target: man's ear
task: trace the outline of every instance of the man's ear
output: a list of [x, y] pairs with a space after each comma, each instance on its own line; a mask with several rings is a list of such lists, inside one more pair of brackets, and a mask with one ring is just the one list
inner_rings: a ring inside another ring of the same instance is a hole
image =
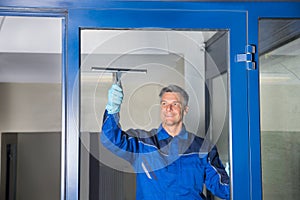
[[187, 106], [185, 106], [184, 113], [185, 116], [188, 112], [189, 110], [189, 107]]

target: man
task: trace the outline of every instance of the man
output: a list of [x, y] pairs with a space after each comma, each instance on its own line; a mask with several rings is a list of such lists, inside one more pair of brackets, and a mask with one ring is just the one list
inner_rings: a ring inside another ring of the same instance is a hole
[[188, 112], [188, 94], [180, 87], [175, 85], [171, 85], [162, 89], [159, 95], [161, 108], [160, 115], [162, 122], [159, 128], [150, 131], [131, 129], [126, 131], [122, 130], [119, 124], [119, 112], [123, 97], [123, 92], [121, 87], [114, 83], [109, 91], [106, 109], [104, 116], [102, 129], [101, 140], [105, 147], [116, 154], [131, 163], [137, 174], [137, 183], [136, 200], [201, 200], [206, 198], [202, 192], [204, 184], [215, 195], [224, 199], [229, 199], [229, 178], [218, 156], [218, 152], [214, 146], [209, 152], [205, 151], [203, 147], [204, 143], [203, 139], [187, 131], [183, 123], [183, 118]]

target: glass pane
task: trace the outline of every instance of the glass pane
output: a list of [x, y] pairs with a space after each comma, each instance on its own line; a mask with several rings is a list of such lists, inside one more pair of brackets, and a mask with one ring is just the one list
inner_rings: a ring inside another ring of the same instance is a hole
[[50, 200], [60, 199], [60, 178], [61, 160], [60, 152], [61, 148], [62, 116], [61, 112], [62, 104], [62, 88], [61, 77], [62, 65], [61, 61], [62, 53], [62, 18], [0, 16], [0, 27], [1, 31], [0, 38], [0, 115], [1, 153], [1, 186], [0, 199], [11, 199]]
[[[215, 56], [217, 50], [212, 47], [222, 38], [222, 42], [228, 44], [228, 36], [224, 30], [145, 30], [123, 30], [81, 29], [81, 46], [80, 99], [81, 103], [80, 128], [81, 152], [80, 159], [80, 199], [84, 200], [92, 197], [96, 199], [136, 199], [136, 191], [140, 190], [136, 179], [140, 172], [145, 172], [146, 165], [139, 170], [131, 163], [120, 158], [105, 148], [99, 140], [102, 124], [102, 119], [108, 100], [107, 94], [110, 87], [116, 80], [117, 73], [109, 70], [118, 68], [124, 71], [129, 70], [121, 75], [121, 82], [124, 93], [124, 97], [120, 113], [120, 123], [123, 130], [136, 129], [149, 130], [160, 127], [161, 122], [161, 110], [159, 94], [162, 88], [171, 84], [175, 84], [186, 90], [190, 97], [188, 113], [184, 117], [184, 123], [187, 130], [200, 137], [204, 138], [204, 142], [199, 151], [206, 153], [211, 150], [214, 145], [220, 146], [220, 152], [222, 162], [229, 164], [228, 127], [228, 98], [227, 93], [228, 45], [218, 49], [225, 53], [218, 57], [227, 64], [220, 68]], [[157, 173], [163, 168], [170, 167], [157, 165], [150, 173], [148, 178], [153, 176], [152, 172]], [[201, 193], [203, 185], [201, 181], [197, 194]], [[205, 47], [211, 39], [216, 42], [210, 42], [210, 47]], [[223, 109], [218, 110], [221, 101]], [[209, 118], [214, 123], [207, 124]], [[204, 191], [205, 195], [210, 196], [209, 192]], [[211, 52], [205, 50], [209, 48]], [[209, 109], [213, 110], [207, 113]], [[201, 180], [201, 176], [197, 177]]]
[[267, 200], [292, 199], [298, 199], [300, 195], [300, 158], [299, 154], [300, 150], [300, 114], [299, 110], [300, 106], [300, 69], [299, 65], [300, 61], [300, 20], [286, 19], [266, 19], [259, 22], [260, 37], [259, 39], [262, 53], [259, 58], [260, 66], [260, 92], [261, 114], [261, 137], [263, 188], [263, 198]]
[[[220, 31], [216, 34], [206, 42], [206, 48], [205, 65], [206, 71], [205, 73], [207, 90], [206, 91], [205, 107], [206, 111], [205, 117], [206, 123], [206, 138], [212, 142], [217, 145], [219, 154], [223, 164], [224, 164], [227, 171], [229, 174], [229, 155], [228, 151], [229, 145], [229, 133], [228, 100], [228, 68], [229, 70], [228, 61], [228, 31]], [[220, 199], [216, 197], [213, 197], [209, 194], [207, 194], [208, 199]]]

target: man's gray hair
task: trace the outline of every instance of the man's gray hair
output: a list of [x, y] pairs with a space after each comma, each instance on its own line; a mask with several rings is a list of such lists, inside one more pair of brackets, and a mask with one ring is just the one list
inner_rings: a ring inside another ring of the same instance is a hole
[[186, 91], [182, 88], [176, 85], [169, 85], [169, 86], [162, 88], [159, 95], [160, 99], [161, 101], [161, 99], [164, 94], [164, 93], [168, 92], [172, 92], [179, 93], [183, 98], [183, 108], [184, 108], [188, 105], [189, 97]]

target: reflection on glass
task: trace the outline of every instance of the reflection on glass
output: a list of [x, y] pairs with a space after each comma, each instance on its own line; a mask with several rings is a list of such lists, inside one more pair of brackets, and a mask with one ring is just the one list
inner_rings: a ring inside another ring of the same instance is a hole
[[[276, 37], [283, 32], [288, 36], [298, 34], [298, 39], [292, 38], [274, 49], [271, 44], [277, 43], [269, 43], [260, 38], [264, 42], [262, 48], [266, 52], [260, 56], [260, 91], [261, 113], [261, 138], [262, 160], [263, 198], [267, 200], [292, 199], [298, 199], [300, 195], [300, 159], [299, 155], [300, 149], [300, 126], [299, 122], [300, 118], [300, 70], [299, 66], [300, 60], [300, 41], [299, 36], [300, 24], [300, 20], [260, 20], [260, 30], [270, 34], [268, 41], [280, 40]], [[294, 26], [299, 27], [294, 29]], [[261, 37], [265, 36], [262, 33]]]
[[61, 18], [27, 17], [0, 16], [1, 31], [0, 38], [0, 123], [1, 149], [1, 186], [0, 199], [14, 199], [47, 200], [60, 199], [61, 140], [62, 124], [61, 110], [62, 104], [62, 90], [61, 77], [62, 65], [61, 61], [62, 51], [62, 41]]
[[[146, 69], [148, 73], [123, 73], [121, 77], [122, 87], [124, 91], [124, 97], [120, 113], [121, 117], [120, 122], [124, 130], [131, 128], [149, 130], [156, 128], [160, 125], [160, 104], [159, 93], [162, 88], [170, 84], [177, 84], [186, 90], [190, 94], [189, 111], [184, 120], [185, 125], [189, 131], [215, 144], [220, 143], [220, 151], [222, 161], [228, 164], [228, 136], [227, 65], [222, 72], [213, 60], [218, 58], [211, 57], [206, 51], [206, 43], [211, 40], [218, 41], [221, 37], [226, 44], [229, 38], [218, 36], [223, 35], [224, 31], [175, 31], [153, 30], [112, 30], [82, 29], [81, 34], [81, 70], [80, 74], [81, 92], [80, 138], [81, 142], [80, 181], [80, 199], [87, 199], [91, 195], [97, 199], [135, 199], [136, 185], [134, 169], [128, 162], [114, 155], [100, 144], [99, 137], [102, 125], [102, 118], [107, 102], [108, 91], [115, 79], [115, 75], [107, 70], [92, 70], [96, 67], [107, 68], [138, 69]], [[228, 47], [224, 46], [218, 50], [223, 52], [226, 58], [219, 56], [227, 63]], [[218, 55], [215, 48], [210, 48], [212, 55]], [[213, 123], [207, 126], [207, 118], [211, 118]], [[218, 42], [211, 42], [211, 47]], [[208, 106], [212, 111], [207, 113]], [[216, 109], [219, 105], [223, 109]], [[210, 77], [206, 76], [209, 70]], [[206, 103], [206, 99], [212, 100]], [[209, 81], [210, 87], [206, 86]], [[206, 60], [210, 61], [209, 66]]]

